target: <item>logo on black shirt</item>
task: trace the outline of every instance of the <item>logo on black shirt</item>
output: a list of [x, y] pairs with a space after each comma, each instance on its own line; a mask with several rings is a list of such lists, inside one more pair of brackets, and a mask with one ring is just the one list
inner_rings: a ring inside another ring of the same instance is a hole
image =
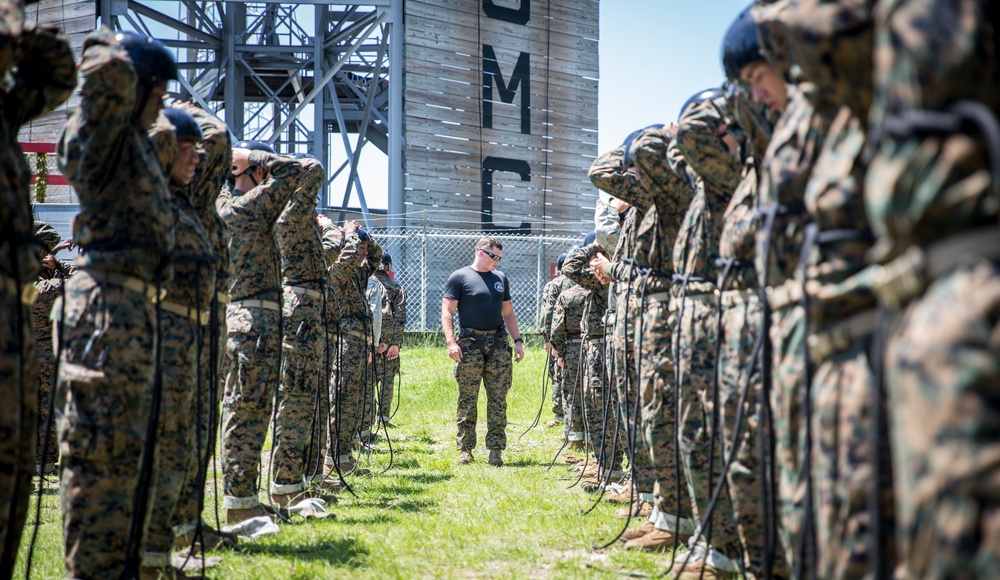
[[497, 292], [502, 293], [504, 292], [504, 286], [502, 282], [500, 281], [496, 281], [498, 282], [495, 282], [494, 286], [497, 291]]

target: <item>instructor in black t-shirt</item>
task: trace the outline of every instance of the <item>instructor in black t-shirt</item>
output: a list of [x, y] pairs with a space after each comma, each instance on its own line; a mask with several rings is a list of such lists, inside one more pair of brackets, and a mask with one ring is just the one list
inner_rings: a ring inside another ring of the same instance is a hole
[[[445, 284], [441, 318], [449, 356], [456, 361], [455, 374], [458, 385], [457, 424], [457, 445], [460, 452], [458, 462], [465, 464], [472, 462], [472, 451], [476, 445], [477, 402], [481, 381], [487, 394], [487, 425], [486, 446], [489, 450], [489, 463], [496, 466], [504, 464], [500, 453], [506, 446], [506, 399], [512, 377], [512, 352], [514, 361], [520, 362], [524, 355], [515, 312], [511, 302], [509, 284], [505, 275], [495, 269], [502, 257], [503, 245], [493, 237], [485, 236], [477, 242], [472, 265], [453, 272]], [[461, 331], [456, 339], [453, 319], [457, 309]], [[513, 339], [514, 349], [509, 347], [508, 332]]]

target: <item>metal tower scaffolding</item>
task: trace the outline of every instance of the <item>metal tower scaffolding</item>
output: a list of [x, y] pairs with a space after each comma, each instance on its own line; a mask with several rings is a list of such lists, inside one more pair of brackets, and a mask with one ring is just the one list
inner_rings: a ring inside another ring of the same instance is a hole
[[[402, 107], [403, 15], [402, 0], [372, 0], [361, 3], [333, 0], [259, 0], [254, 2], [174, 0], [98, 0], [101, 22], [115, 28], [129, 28], [148, 34], [174, 49], [182, 74], [180, 99], [190, 99], [224, 119], [237, 139], [264, 139], [282, 153], [309, 152], [323, 161], [328, 170], [321, 205], [330, 206], [330, 183], [345, 171], [349, 174], [341, 208], [347, 208], [355, 190], [366, 222], [371, 222], [357, 163], [366, 144], [372, 144], [389, 157], [389, 203], [390, 227], [401, 227], [402, 201]], [[332, 134], [339, 133], [344, 160], [332, 168]]]

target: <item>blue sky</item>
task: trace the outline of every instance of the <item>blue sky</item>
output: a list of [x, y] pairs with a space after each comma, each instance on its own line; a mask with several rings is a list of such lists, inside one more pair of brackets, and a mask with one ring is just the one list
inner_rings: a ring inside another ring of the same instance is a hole
[[600, 7], [599, 149], [603, 152], [617, 146], [632, 130], [652, 124], [676, 120], [681, 106], [691, 95], [702, 89], [721, 84], [723, 76], [720, 60], [720, 51], [722, 36], [730, 24], [750, 0], [603, 0]]

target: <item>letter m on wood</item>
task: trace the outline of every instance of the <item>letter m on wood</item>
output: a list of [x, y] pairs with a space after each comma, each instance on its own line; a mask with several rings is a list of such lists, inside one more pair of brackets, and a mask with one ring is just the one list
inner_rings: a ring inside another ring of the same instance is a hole
[[483, 105], [482, 109], [483, 115], [482, 124], [483, 128], [493, 128], [493, 88], [495, 83], [502, 103], [512, 104], [519, 87], [521, 95], [521, 106], [520, 117], [522, 134], [530, 134], [530, 54], [525, 52], [520, 53], [509, 83], [505, 83], [494, 49], [491, 45], [484, 44], [482, 48], [483, 52], [483, 86], [482, 93]]

